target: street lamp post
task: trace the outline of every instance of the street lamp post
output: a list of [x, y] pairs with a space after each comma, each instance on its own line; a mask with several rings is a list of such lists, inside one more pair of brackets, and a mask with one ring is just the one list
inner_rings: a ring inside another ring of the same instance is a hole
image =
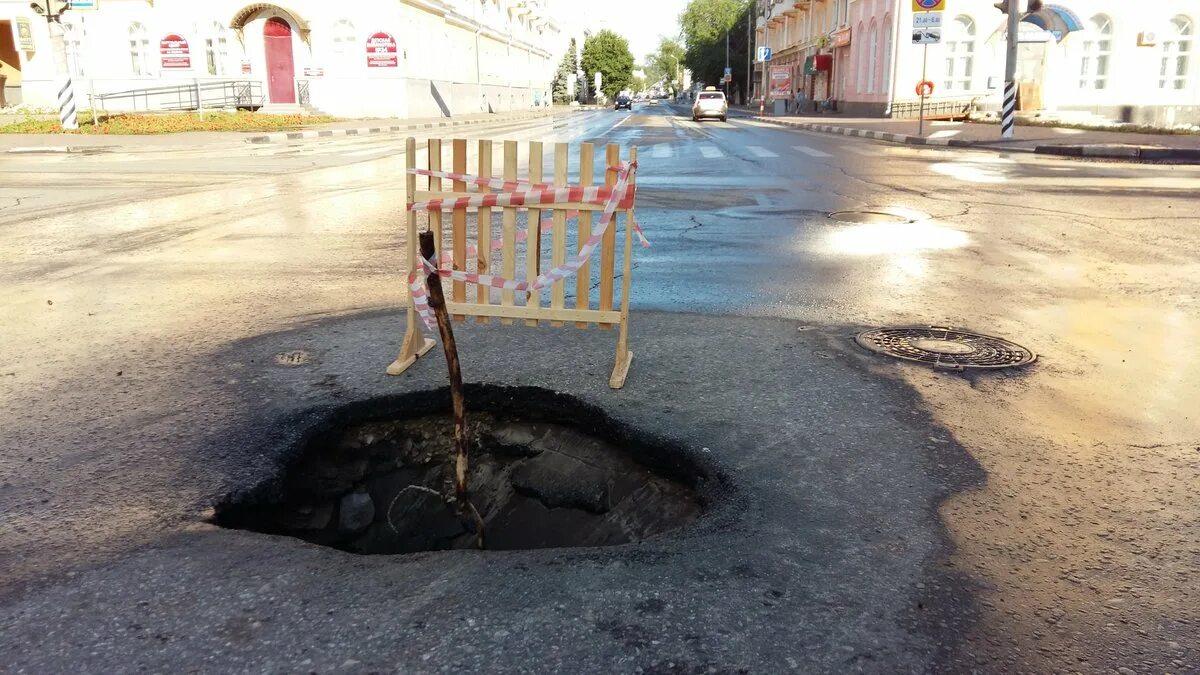
[[78, 130], [77, 110], [74, 98], [74, 89], [66, 54], [65, 40], [60, 20], [62, 13], [70, 8], [71, 3], [61, 0], [58, 11], [54, 10], [55, 0], [43, 0], [43, 2], [31, 2], [30, 7], [36, 14], [45, 15], [55, 61], [55, 75], [63, 75], [66, 79], [57, 91], [60, 122], [65, 130]]

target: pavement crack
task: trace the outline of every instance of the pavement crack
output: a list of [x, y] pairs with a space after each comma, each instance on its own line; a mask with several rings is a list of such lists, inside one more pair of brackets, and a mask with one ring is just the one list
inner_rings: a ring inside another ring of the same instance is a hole
[[690, 215], [689, 217], [691, 221], [696, 224], [690, 226], [686, 228], [680, 232], [680, 237], [683, 238], [687, 234], [692, 231], [704, 226], [704, 224], [700, 221], [693, 215]]

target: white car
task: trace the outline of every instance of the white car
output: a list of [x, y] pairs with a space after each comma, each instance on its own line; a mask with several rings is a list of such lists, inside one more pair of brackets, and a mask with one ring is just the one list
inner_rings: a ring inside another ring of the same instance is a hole
[[693, 122], [706, 118], [718, 118], [723, 122], [727, 121], [728, 104], [723, 92], [718, 90], [707, 90], [699, 92], [692, 109]]

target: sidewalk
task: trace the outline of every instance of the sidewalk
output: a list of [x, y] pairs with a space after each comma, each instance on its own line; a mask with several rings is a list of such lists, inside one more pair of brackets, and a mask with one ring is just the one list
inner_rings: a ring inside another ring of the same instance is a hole
[[571, 114], [578, 108], [556, 107], [545, 109], [492, 114], [486, 113], [457, 116], [453, 118], [402, 118], [345, 120], [284, 132], [192, 132], [171, 134], [141, 135], [29, 134], [12, 134], [0, 135], [0, 152], [23, 153], [71, 152], [99, 148], [146, 149], [159, 149], [225, 142], [276, 143], [303, 139], [383, 133], [398, 133], [437, 128], [509, 122], [555, 115]]
[[1088, 130], [1065, 127], [1017, 125], [1013, 140], [1001, 140], [999, 124], [968, 122], [926, 122], [923, 136], [917, 135], [918, 121], [905, 119], [857, 118], [842, 118], [835, 115], [815, 116], [756, 117], [759, 121], [811, 131], [867, 138], [911, 145], [975, 147], [1051, 155], [1200, 163], [1200, 135], [1134, 133], [1115, 131]]

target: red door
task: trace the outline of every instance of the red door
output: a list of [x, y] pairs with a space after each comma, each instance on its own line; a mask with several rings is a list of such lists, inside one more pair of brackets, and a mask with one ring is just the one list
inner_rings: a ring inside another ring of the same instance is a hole
[[270, 103], [295, 103], [294, 65], [291, 28], [287, 22], [278, 18], [271, 18], [265, 23], [264, 30], [265, 54], [268, 78], [268, 86]]

